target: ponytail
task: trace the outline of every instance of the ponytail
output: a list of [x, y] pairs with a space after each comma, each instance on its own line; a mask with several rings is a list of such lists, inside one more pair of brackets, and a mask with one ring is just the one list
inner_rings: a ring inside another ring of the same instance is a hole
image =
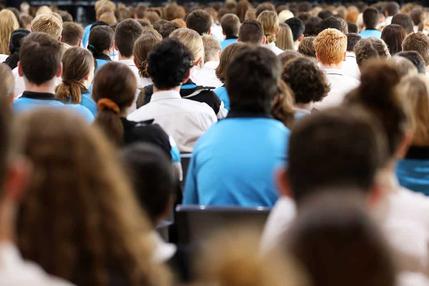
[[116, 144], [120, 145], [123, 141], [124, 129], [121, 121], [120, 114], [120, 109], [118, 105], [113, 101], [107, 98], [102, 98], [97, 101], [98, 112], [95, 120], [95, 124], [99, 126], [108, 137]]
[[84, 87], [80, 82], [63, 80], [61, 84], [57, 86], [56, 90], [56, 94], [57, 98], [65, 102], [69, 102], [74, 104], [78, 104], [81, 103], [81, 92]]

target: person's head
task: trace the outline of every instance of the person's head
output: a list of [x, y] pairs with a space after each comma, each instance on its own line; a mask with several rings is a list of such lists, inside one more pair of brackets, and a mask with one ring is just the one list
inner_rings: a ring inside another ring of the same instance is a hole
[[287, 50], [277, 56], [278, 57], [280, 61], [282, 66], [284, 66], [290, 61], [296, 58], [298, 58], [302, 57], [302, 54], [294, 50]]
[[99, 18], [103, 13], [108, 11], [111, 12], [115, 12], [116, 8], [116, 4], [113, 2], [109, 0], [98, 0], [95, 4], [95, 9], [96, 15], [95, 15], [97, 20], [99, 20]]
[[144, 29], [142, 34], [135, 42], [133, 51], [134, 61], [135, 64], [138, 69], [141, 76], [146, 78], [150, 77], [147, 71], [147, 62], [149, 53], [151, 52], [155, 45], [162, 41], [162, 37], [156, 30], [152, 29]]
[[314, 41], [314, 45], [316, 53], [317, 60], [324, 65], [337, 65], [343, 62], [347, 48], [347, 38], [345, 34], [336, 29], [327, 29], [318, 34]]
[[[350, 189], [357, 189], [370, 197], [374, 186], [377, 172], [384, 162], [385, 152], [385, 143], [377, 126], [368, 114], [361, 109], [353, 108], [338, 107], [306, 116], [297, 123], [291, 133], [288, 150], [288, 162], [286, 170], [278, 173], [278, 183], [280, 192], [293, 197], [298, 205], [307, 198], [321, 192], [327, 191], [332, 188], [346, 191]], [[326, 162], [323, 168], [318, 167], [320, 162]]]
[[49, 35], [50, 36], [54, 39], [60, 41], [63, 27], [62, 19], [58, 17], [53, 14], [43, 14], [36, 16], [33, 20], [31, 26], [31, 31], [34, 32], [43, 32]]
[[172, 38], [173, 39], [165, 39], [154, 47], [148, 58], [148, 63], [147, 70], [153, 82], [155, 88], [159, 90], [166, 90], [173, 89], [178, 87], [189, 78], [190, 70], [193, 65], [193, 60], [194, 58], [190, 50], [182, 43], [176, 39]]
[[361, 85], [347, 96], [344, 103], [349, 106], [360, 106], [370, 112], [382, 127], [383, 132], [387, 140], [388, 146], [387, 151], [390, 158], [395, 158], [403, 155], [398, 153], [405, 151], [401, 149], [404, 141], [408, 126], [407, 110], [401, 101], [397, 88], [401, 78], [393, 63], [385, 61], [374, 60], [367, 63], [361, 71]]
[[256, 18], [262, 13], [265, 11], [276, 11], [275, 6], [270, 2], [264, 2], [260, 4], [256, 7], [256, 9], [255, 14]]
[[379, 13], [377, 9], [373, 8], [366, 8], [363, 12], [363, 22], [365, 26], [366, 29], [376, 29], [379, 19]]
[[174, 199], [174, 195], [177, 188], [177, 180], [174, 174], [171, 162], [165, 153], [158, 147], [153, 145], [140, 143], [125, 147], [122, 153], [122, 158], [124, 162], [126, 170], [134, 187], [134, 191], [140, 205], [144, 210], [152, 223], [155, 227], [161, 219], [168, 215]]
[[15, 94], [15, 78], [11, 71], [10, 67], [5, 64], [0, 64], [0, 90], [1, 104], [5, 104], [5, 102], [1, 100], [1, 99], [5, 98], [9, 103], [13, 101]]
[[14, 54], [16, 53], [18, 54], [22, 44], [23, 39], [29, 34], [30, 34], [30, 31], [23, 29], [19, 29], [12, 32], [10, 41], [9, 46], [9, 50], [10, 54]]
[[166, 20], [170, 21], [176, 19], [184, 19], [186, 15], [186, 12], [183, 6], [177, 5], [177, 4], [173, 2], [173, 3], [167, 5], [164, 10], [164, 16]]
[[83, 35], [83, 29], [81, 25], [77, 23], [73, 22], [65, 22], [63, 25], [62, 35], [61, 37], [61, 41], [71, 46], [74, 46], [79, 47], [81, 43]]
[[348, 28], [347, 23], [344, 19], [334, 16], [332, 16], [323, 20], [322, 21], [319, 26], [320, 27], [320, 31], [322, 31], [329, 28], [333, 28], [338, 30], [345, 34], [349, 33], [348, 32]]
[[287, 20], [295, 16], [294, 15], [291, 11], [290, 11], [286, 9], [287, 10], [283, 10], [279, 13], [278, 14], [279, 18], [279, 22], [282, 23], [283, 23]]
[[322, 10], [316, 15], [322, 19], [326, 19], [332, 16], [334, 16], [332, 12], [329, 10], [326, 9]]
[[384, 8], [384, 12], [385, 16], [390, 17], [388, 16], [393, 16], [399, 13], [400, 7], [398, 3], [394, 1], [387, 2]]
[[239, 41], [242, 42], [251, 44], [258, 45], [264, 42], [265, 41], [264, 36], [264, 31], [262, 25], [259, 21], [255, 20], [245, 20], [240, 27], [239, 32]]
[[292, 89], [294, 96], [294, 102], [297, 104], [306, 104], [319, 101], [328, 94], [330, 89], [325, 75], [313, 60], [303, 57], [299, 57], [288, 62], [283, 68], [282, 77], [283, 81]]
[[217, 68], [216, 69], [216, 74], [220, 81], [224, 82], [226, 79], [226, 72], [229, 65], [235, 55], [239, 52], [247, 47], [249, 47], [245, 44], [240, 42], [238, 42], [228, 46], [222, 51], [219, 64]]
[[349, 33], [345, 36], [347, 36], [347, 51], [349, 52], [353, 52], [354, 50], [355, 45], [356, 47], [357, 42], [361, 40], [361, 36], [359, 34], [353, 33]]
[[191, 29], [185, 28], [181, 28], [174, 31], [169, 38], [176, 39], [186, 46], [191, 52], [193, 56], [193, 61], [196, 66], [200, 65], [201, 66], [204, 62], [204, 46], [202, 38], [196, 31]]
[[99, 25], [94, 27], [90, 32], [88, 43], [88, 48], [93, 54], [94, 58], [98, 58], [101, 55], [109, 52], [113, 47], [113, 42], [114, 32], [112, 28], [106, 25]]
[[24, 38], [20, 51], [18, 70], [19, 76], [24, 76], [25, 82], [40, 86], [51, 81], [56, 77], [60, 77], [62, 72], [61, 63], [62, 50], [60, 42], [54, 39], [45, 33], [33, 32]]
[[304, 37], [305, 36], [317, 36], [320, 30], [320, 25], [322, 21], [322, 19], [316, 16], [317, 17], [310, 17], [305, 23]]
[[366, 62], [367, 62], [371, 59], [385, 59], [390, 57], [389, 51], [385, 43], [381, 40], [377, 38], [371, 37], [369, 38], [361, 39], [355, 44], [354, 50], [356, 57], [356, 61], [359, 67], [362, 68]]
[[135, 41], [137, 40], [142, 33], [143, 29], [141, 25], [137, 21], [133, 19], [126, 19], [119, 23], [116, 28], [115, 33], [114, 40], [115, 46], [119, 52], [120, 56], [127, 58], [131, 58], [133, 54], [133, 49]]
[[381, 36], [381, 38], [386, 44], [387, 45], [391, 55], [393, 55], [397, 53], [402, 51], [402, 43], [406, 36], [406, 33], [402, 26], [395, 24], [390, 24], [383, 29]]
[[414, 51], [404, 51], [396, 54], [396, 56], [405, 58], [406, 59], [413, 63], [413, 64], [417, 69], [418, 73], [425, 74], [426, 72], [426, 66], [425, 62], [423, 58], [418, 52]]
[[19, 24], [13, 12], [7, 9], [4, 9], [0, 11], [0, 54], [9, 54], [9, 44], [12, 32], [16, 30], [19, 28]]
[[205, 33], [210, 34], [210, 30], [212, 25], [212, 21], [213, 21], [209, 13], [204, 10], [200, 9], [197, 9], [188, 14], [186, 18], [186, 23], [188, 28], [194, 30], [200, 34], [201, 35]]
[[104, 23], [112, 27], [117, 24], [117, 19], [114, 12], [110, 11], [107, 11], [100, 15], [99, 20], [99, 21]]
[[262, 25], [266, 39], [267, 43], [275, 42], [276, 40], [277, 34], [280, 28], [279, 25], [279, 21], [276, 12], [272, 11], [265, 11], [260, 14], [259, 15], [257, 19]]
[[287, 24], [283, 23], [282, 23], [278, 26], [280, 26], [279, 32], [277, 33], [276, 42], [276, 46], [283, 50], [293, 50], [294, 48], [294, 44], [292, 32], [290, 28]]
[[121, 117], [125, 115], [127, 109], [131, 106], [134, 101], [137, 87], [137, 83], [136, 78], [127, 65], [116, 62], [109, 62], [101, 67], [97, 72], [95, 76], [93, 85], [92, 96], [97, 105], [98, 110], [95, 122], [115, 144], [121, 144], [123, 141], [123, 134], [124, 132]]
[[169, 37], [171, 33], [177, 29], [181, 28], [176, 22], [170, 21], [168, 21], [163, 19], [158, 21], [153, 26], [155, 30], [157, 30], [162, 37], [165, 38]]
[[413, 133], [412, 145], [423, 146], [429, 146], [429, 124], [428, 126], [429, 118], [429, 81], [425, 75], [416, 75], [405, 76], [400, 82], [399, 89], [403, 102], [409, 107], [410, 115], [410, 126]]
[[218, 40], [216, 40], [213, 36], [206, 34], [202, 36], [202, 38], [204, 46], [204, 53], [205, 55], [204, 62], [213, 61], [219, 61], [221, 52], [221, 48]]
[[66, 102], [71, 102], [77, 104], [81, 102], [81, 94], [82, 90], [87, 88], [92, 81], [94, 76], [94, 59], [92, 55], [88, 50], [78, 47], [72, 47], [65, 52], [62, 58], [63, 69], [62, 78], [62, 83], [56, 87], [56, 97]]
[[399, 13], [399, 14], [394, 15], [392, 19], [391, 24], [397, 24], [403, 27], [407, 34], [413, 33], [414, 31], [414, 27], [413, 22], [410, 16], [406, 14]]
[[230, 38], [238, 37], [238, 35], [240, 27], [240, 20], [237, 15], [230, 13], [228, 13], [223, 16], [220, 21], [223, 33], [227, 39]]
[[[96, 127], [88, 124], [79, 116], [63, 109], [45, 109], [41, 108], [25, 114], [17, 120], [16, 140], [22, 144], [22, 154], [31, 162], [33, 175], [19, 210], [17, 223], [18, 237], [17, 244], [24, 257], [37, 263], [48, 272], [78, 285], [100, 285], [111, 284], [114, 278], [137, 285], [166, 285], [159, 266], [153, 264], [152, 242], [148, 236], [151, 230], [150, 225], [140, 210], [133, 196], [131, 188], [112, 147]], [[115, 265], [115, 274], [112, 278], [112, 265]], [[69, 148], [52, 148], [52, 146], [65, 146]]]
[[412, 33], [407, 35], [403, 41], [402, 43], [402, 47], [403, 51], [415, 51], [419, 53], [425, 61], [425, 65], [428, 66], [429, 64], [429, 38], [425, 34], [421, 32], [416, 32], [418, 33]]
[[316, 58], [316, 54], [314, 46], [314, 41], [315, 37], [304, 37], [302, 41], [299, 44], [298, 48], [298, 52], [305, 56], [309, 57]]
[[359, 31], [358, 30], [358, 26], [356, 24], [352, 23], [347, 23], [348, 27], [348, 32], [351, 33], [356, 33], [356, 35]]
[[410, 18], [411, 16], [414, 25], [416, 26], [420, 26], [423, 24], [424, 16], [424, 12], [422, 8], [423, 7], [416, 6], [418, 7], [413, 8], [410, 13]]
[[345, 194], [341, 188], [336, 188], [331, 191], [336, 193], [321, 195], [310, 200], [302, 205], [298, 212], [297, 218], [292, 224], [284, 241], [285, 250], [291, 255], [307, 274], [313, 286], [341, 286], [345, 285], [354, 286], [391, 286], [396, 285], [396, 269], [392, 254], [378, 224], [372, 219], [367, 206], [359, 194]]
[[278, 82], [280, 78], [281, 68], [279, 60], [270, 50], [263, 47], [249, 47], [244, 49], [234, 56], [227, 69], [225, 85], [229, 95], [231, 103], [231, 112], [253, 112], [269, 114], [272, 101], [278, 93]]
[[293, 36], [293, 39], [296, 43], [296, 41], [300, 41], [304, 36], [305, 26], [304, 22], [298, 18], [294, 17], [285, 21], [286, 24], [291, 28]]
[[418, 71], [415, 65], [409, 60], [407, 58], [396, 55], [390, 59], [395, 65], [397, 70], [400, 75], [401, 79], [402, 78], [409, 75], [417, 75]]

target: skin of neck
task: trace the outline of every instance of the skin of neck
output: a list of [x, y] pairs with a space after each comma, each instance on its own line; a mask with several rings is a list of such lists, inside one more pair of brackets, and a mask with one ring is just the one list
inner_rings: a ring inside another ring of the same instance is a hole
[[321, 64], [324, 68], [337, 69], [341, 69], [343, 64], [342, 60], [341, 62], [338, 63], [326, 64], [320, 62]]
[[42, 93], [50, 93], [55, 94], [55, 78], [53, 78], [47, 82], [44, 83], [40, 85], [38, 85], [28, 81], [28, 80], [24, 78], [25, 87], [25, 91], [35, 92]]
[[3, 198], [0, 202], [0, 243], [11, 242], [15, 241], [14, 240], [15, 225], [16, 209], [15, 204], [7, 198]]

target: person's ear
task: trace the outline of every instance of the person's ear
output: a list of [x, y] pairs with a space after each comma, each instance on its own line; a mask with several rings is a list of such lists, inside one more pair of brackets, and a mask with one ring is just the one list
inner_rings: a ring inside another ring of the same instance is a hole
[[23, 71], [22, 65], [20, 61], [18, 61], [18, 74], [21, 78], [22, 77], [24, 76]]
[[5, 194], [9, 200], [16, 202], [20, 201], [24, 193], [24, 191], [28, 184], [31, 171], [30, 165], [27, 160], [22, 159], [18, 159], [10, 163], [6, 172], [5, 182], [4, 187]]
[[183, 80], [182, 79], [182, 84], [188, 82], [188, 81], [190, 77], [190, 68], [185, 74]]
[[280, 196], [283, 196], [293, 198], [293, 194], [290, 188], [290, 186], [287, 171], [285, 168], [280, 168], [276, 173], [276, 182], [278, 190]]
[[265, 45], [267, 43], [267, 39], [265, 35], [264, 35], [261, 40], [261, 45]]
[[405, 132], [405, 134], [396, 152], [396, 158], [400, 159], [405, 157], [406, 153], [407, 153], [408, 149], [411, 144], [413, 140], [413, 132], [409, 130], [410, 131]]
[[297, 40], [300, 42], [304, 39], [304, 35], [302, 33], [298, 38]]

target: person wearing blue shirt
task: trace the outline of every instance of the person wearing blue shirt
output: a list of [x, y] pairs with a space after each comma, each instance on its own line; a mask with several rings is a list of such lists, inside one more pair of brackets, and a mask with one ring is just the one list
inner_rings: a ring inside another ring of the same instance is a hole
[[102, 66], [111, 61], [111, 57], [109, 56], [113, 50], [113, 41], [114, 33], [113, 29], [109, 26], [101, 24], [93, 25], [89, 36], [88, 49], [92, 53], [95, 60], [95, 68], [97, 72]]
[[227, 46], [228, 46], [237, 42], [240, 24], [240, 20], [237, 15], [230, 13], [228, 13], [223, 16], [220, 21], [223, 33], [225, 36], [225, 40], [224, 40], [220, 43], [222, 52]]
[[278, 198], [274, 178], [277, 169], [287, 162], [285, 152], [290, 131], [280, 122], [270, 117], [271, 103], [278, 91], [277, 86], [281, 71], [281, 67], [279, 61], [273, 53], [264, 47], [247, 47], [234, 58], [229, 66], [226, 80], [231, 102], [231, 110], [227, 118], [214, 125], [197, 141], [188, 170], [185, 186], [183, 204], [188, 205], [236, 206], [245, 207], [272, 207]]
[[89, 122], [93, 121], [94, 117], [88, 109], [78, 104], [66, 105], [55, 97], [55, 77], [61, 77], [62, 73], [61, 63], [62, 49], [61, 43], [53, 39], [48, 34], [35, 32], [24, 38], [20, 52], [20, 61], [18, 65], [18, 70], [19, 76], [24, 77], [25, 89], [21, 97], [14, 101], [13, 106], [14, 111], [18, 113], [24, 111], [46, 106], [51, 107], [68, 109], [78, 113]]
[[377, 26], [379, 19], [379, 15], [377, 9], [373, 8], [368, 8], [364, 10], [363, 15], [363, 21], [365, 26], [365, 30], [363, 30], [359, 35], [363, 38], [375, 37], [380, 39], [381, 37], [381, 31], [377, 30]]

